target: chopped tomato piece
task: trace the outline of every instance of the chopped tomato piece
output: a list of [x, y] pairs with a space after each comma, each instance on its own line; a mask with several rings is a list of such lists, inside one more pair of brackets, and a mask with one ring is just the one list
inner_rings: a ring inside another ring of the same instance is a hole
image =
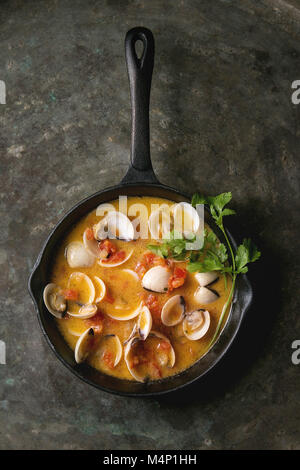
[[114, 361], [112, 353], [108, 351], [105, 351], [103, 355], [103, 359], [107, 366], [112, 369], [113, 367], [114, 369]]
[[147, 270], [146, 266], [142, 263], [140, 262], [139, 261], [135, 267], [135, 271], [138, 275], [140, 279], [142, 279]]
[[156, 256], [153, 261], [152, 264], [155, 266], [166, 266], [168, 265], [167, 260], [164, 259], [164, 258], [157, 256]]
[[169, 292], [170, 292], [175, 289], [182, 286], [184, 284], [187, 273], [187, 270], [183, 268], [175, 267], [173, 275], [169, 278], [168, 284]]
[[100, 241], [99, 246], [100, 250], [102, 251], [102, 250], [107, 252], [107, 256], [110, 256], [117, 252], [117, 248], [115, 244], [109, 240], [107, 239]]
[[143, 255], [144, 261], [146, 265], [151, 265], [153, 262], [155, 258], [155, 254], [154, 254], [150, 252], [148, 253], [147, 253]]
[[150, 294], [147, 298], [145, 302], [148, 307], [150, 311], [153, 316], [160, 317], [161, 312], [161, 308], [158, 300], [156, 296], [152, 294]]
[[154, 254], [155, 253], [148, 252], [143, 255], [142, 263], [148, 268], [149, 268], [154, 265], [166, 265], [167, 263], [167, 261], [163, 258]]
[[186, 278], [187, 272], [187, 270], [183, 268], [177, 267], [175, 267], [174, 272], [174, 276], [177, 278]]
[[149, 267], [160, 265], [165, 266], [168, 264], [166, 260], [150, 252], [148, 252], [143, 255], [141, 259], [137, 264], [135, 268], [135, 270], [141, 279], [142, 279], [147, 270], [151, 268]]
[[167, 342], [167, 341], [163, 341], [159, 344], [158, 348], [165, 351], [169, 351], [171, 347], [170, 343]]
[[88, 240], [93, 240], [94, 238], [94, 234], [92, 229], [88, 227], [85, 232], [86, 234], [87, 241]]
[[101, 262], [107, 263], [118, 262], [124, 260], [126, 256], [126, 252], [122, 250], [118, 251], [113, 254], [106, 259], [105, 259]]
[[66, 289], [64, 290], [63, 291], [63, 296], [64, 296], [66, 300], [78, 300], [79, 292], [77, 290], [73, 289]]

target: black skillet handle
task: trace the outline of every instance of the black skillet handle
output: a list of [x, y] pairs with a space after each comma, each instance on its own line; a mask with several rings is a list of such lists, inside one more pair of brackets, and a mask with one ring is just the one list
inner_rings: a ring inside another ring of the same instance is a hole
[[[154, 38], [152, 32], [148, 29], [141, 27], [136, 27], [127, 32], [125, 39], [125, 53], [131, 94], [132, 116], [131, 153], [131, 166], [123, 180], [124, 183], [133, 182], [158, 182], [156, 177], [153, 171], [150, 154], [149, 115], [149, 107], [151, 84], [154, 61]], [[143, 52], [140, 58], [137, 56], [135, 46], [139, 39], [143, 44]]]

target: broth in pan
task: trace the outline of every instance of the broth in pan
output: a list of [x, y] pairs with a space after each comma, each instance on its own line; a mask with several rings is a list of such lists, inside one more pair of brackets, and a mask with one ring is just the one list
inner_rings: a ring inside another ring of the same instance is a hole
[[[231, 279], [215, 272], [197, 273], [188, 272], [185, 256], [178, 247], [178, 256], [172, 257], [164, 245], [160, 251], [160, 240], [169, 234], [167, 221], [171, 223], [172, 235], [179, 206], [172, 201], [151, 197], [128, 197], [127, 202], [127, 215], [120, 211], [119, 201], [113, 201], [108, 205], [102, 205], [82, 219], [65, 238], [58, 250], [53, 266], [51, 278], [44, 291], [44, 301], [49, 312], [55, 316], [59, 330], [74, 353], [77, 363], [85, 361], [103, 373], [122, 379], [141, 381], [158, 380], [180, 373], [199, 360], [209, 349], [231, 287]], [[189, 238], [200, 229], [196, 211], [187, 203], [181, 204], [182, 213], [188, 222], [183, 233], [185, 238]], [[139, 214], [139, 223], [130, 214], [141, 202], [147, 210]], [[143, 225], [143, 220], [150, 232], [150, 238], [141, 238], [136, 235]], [[175, 247], [185, 242], [184, 237]], [[206, 225], [205, 229], [209, 234], [210, 230]], [[157, 209], [157, 205], [165, 209]]]

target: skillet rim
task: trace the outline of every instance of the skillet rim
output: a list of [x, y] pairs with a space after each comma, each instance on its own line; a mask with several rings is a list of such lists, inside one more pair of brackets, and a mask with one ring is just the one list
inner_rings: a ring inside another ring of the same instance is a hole
[[[43, 323], [42, 316], [38, 303], [38, 298], [39, 292], [35, 292], [34, 279], [43, 262], [43, 257], [53, 236], [63, 222], [68, 217], [80, 207], [87, 203], [88, 201], [111, 191], [117, 191], [131, 187], [131, 188], [144, 186], [151, 188], [169, 191], [190, 201], [189, 195], [169, 186], [162, 184], [157, 181], [151, 182], [127, 182], [123, 181], [116, 185], [108, 187], [96, 192], [91, 195], [84, 198], [67, 211], [50, 232], [42, 246], [32, 269], [28, 282], [28, 289], [34, 304], [38, 319], [43, 335], [51, 349], [56, 356], [73, 374], [84, 382], [96, 388], [106, 392], [121, 396], [142, 397], [150, 397], [163, 395], [177, 391], [189, 385], [202, 378], [214, 368], [221, 360], [230, 348], [240, 329], [243, 320], [252, 302], [253, 296], [253, 290], [248, 278], [245, 274], [241, 276], [246, 287], [247, 291], [247, 300], [246, 305], [242, 306], [240, 314], [234, 328], [221, 352], [212, 360], [207, 369], [202, 372], [178, 385], [163, 390], [130, 392], [119, 390], [98, 384], [83, 375], [73, 366], [58, 352], [49, 335]], [[214, 353], [216, 347], [226, 331], [232, 320], [230, 311], [228, 318], [218, 338], [212, 347], [197, 361], [188, 368], [176, 375], [168, 377], [160, 381], [150, 382], [155, 384], [165, 383], [175, 377], [182, 375], [196, 364], [203, 358], [208, 355]], [[235, 305], [239, 289], [238, 283], [237, 283], [233, 300], [231, 305]], [[226, 229], [229, 239], [236, 250], [236, 243], [230, 232]], [[117, 380], [125, 382], [123, 378]], [[81, 217], [77, 216], [77, 222]], [[56, 326], [58, 334], [61, 334]]]

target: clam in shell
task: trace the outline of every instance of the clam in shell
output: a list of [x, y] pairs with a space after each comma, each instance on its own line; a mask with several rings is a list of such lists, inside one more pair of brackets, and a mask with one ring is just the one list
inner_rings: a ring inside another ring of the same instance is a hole
[[134, 240], [135, 232], [134, 227], [130, 220], [127, 216], [120, 212], [115, 211], [111, 211], [99, 222], [93, 227], [94, 235], [95, 239], [100, 241], [107, 238], [112, 239], [118, 239], [128, 241]]
[[217, 271], [210, 271], [212, 272], [199, 273], [195, 274], [195, 278], [199, 284], [200, 287], [204, 287], [209, 285], [217, 281], [218, 279], [218, 275]]
[[61, 289], [55, 283], [50, 283], [45, 286], [43, 293], [43, 298], [46, 308], [54, 317], [62, 319], [65, 314], [67, 309], [67, 302], [64, 297], [61, 293]]
[[143, 306], [140, 311], [137, 323], [137, 330], [141, 339], [145, 341], [151, 331], [152, 325], [152, 317], [149, 309], [145, 306]]
[[182, 234], [186, 237], [188, 237], [192, 234], [196, 234], [198, 232], [200, 225], [200, 219], [197, 210], [189, 203], [185, 202], [181, 202], [176, 204], [173, 210], [174, 226], [174, 230]]
[[149, 269], [145, 274], [142, 280], [142, 287], [147, 290], [155, 292], [163, 293], [168, 290], [168, 282], [171, 275], [170, 270], [165, 267], [161, 266], [156, 266]]
[[93, 345], [94, 347], [95, 333], [94, 328], [89, 328], [83, 332], [78, 339], [76, 343], [74, 354], [75, 356], [75, 360], [78, 364], [84, 362], [92, 351]]
[[200, 309], [192, 312], [186, 315], [183, 321], [183, 330], [186, 337], [190, 340], [198, 340], [205, 336], [205, 335], [209, 329], [210, 323], [210, 313], [206, 310]]
[[71, 268], [85, 268], [90, 267], [94, 264], [95, 258], [93, 254], [87, 250], [83, 243], [75, 241], [67, 245], [65, 252], [65, 255], [68, 263]]
[[123, 348], [120, 340], [118, 336], [114, 334], [108, 334], [101, 337], [97, 351], [97, 357], [101, 360], [99, 361], [105, 360], [105, 356], [109, 354], [109, 358], [111, 361], [110, 368], [116, 367], [119, 363], [122, 357], [123, 353]]
[[202, 286], [196, 290], [196, 291], [194, 295], [196, 301], [200, 304], [208, 304], [214, 302], [219, 298], [219, 294], [215, 291], [206, 287]]
[[162, 323], [167, 326], [174, 326], [178, 324], [183, 320], [185, 312], [185, 301], [183, 296], [179, 295], [174, 295], [165, 303], [162, 309], [161, 316]]
[[168, 367], [172, 368], [175, 363], [175, 352], [169, 340], [166, 336], [159, 332], [152, 330], [144, 342], [139, 335], [132, 337], [130, 341], [126, 345], [124, 351], [124, 358], [129, 371], [132, 376], [136, 381], [141, 382], [146, 382], [150, 376], [149, 371], [147, 371], [147, 367], [144, 366], [144, 358], [140, 361], [139, 362], [138, 350], [137, 348], [141, 345], [148, 343], [150, 338], [154, 337], [162, 341], [162, 343], [166, 343], [169, 347], [165, 350], [161, 350], [156, 347], [154, 351], [157, 362], [160, 367]]

